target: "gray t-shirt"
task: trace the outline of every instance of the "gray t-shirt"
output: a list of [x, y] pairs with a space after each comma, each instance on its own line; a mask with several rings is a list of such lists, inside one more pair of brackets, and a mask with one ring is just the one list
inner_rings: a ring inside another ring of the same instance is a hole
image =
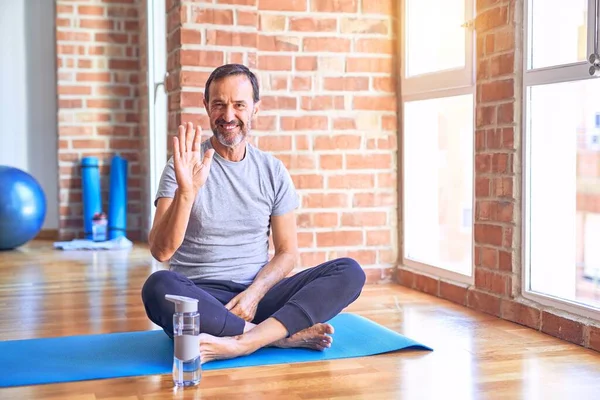
[[[211, 169], [205, 185], [198, 192], [191, 212], [190, 219], [182, 244], [169, 261], [171, 269], [191, 278], [227, 280], [250, 285], [258, 272], [268, 261], [268, 244], [270, 232], [270, 217], [288, 213], [299, 206], [299, 199], [288, 171], [280, 160], [248, 143], [245, 157], [240, 162], [231, 162], [214, 153]], [[177, 187], [172, 158], [170, 158], [162, 174], [155, 200], [155, 204], [160, 197], [173, 198]], [[201, 154], [213, 146], [209, 139], [202, 143]]]

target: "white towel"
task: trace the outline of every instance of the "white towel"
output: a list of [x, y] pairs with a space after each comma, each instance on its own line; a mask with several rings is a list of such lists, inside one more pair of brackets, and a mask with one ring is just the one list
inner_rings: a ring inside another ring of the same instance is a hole
[[132, 247], [133, 243], [125, 237], [119, 237], [107, 241], [99, 242], [83, 239], [74, 239], [71, 241], [54, 242], [54, 248], [64, 250], [110, 250], [127, 249]]

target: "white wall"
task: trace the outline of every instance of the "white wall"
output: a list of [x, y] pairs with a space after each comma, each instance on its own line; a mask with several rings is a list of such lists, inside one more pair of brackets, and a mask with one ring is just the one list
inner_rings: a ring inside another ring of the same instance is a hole
[[23, 169], [33, 175], [43, 187], [48, 205], [46, 220], [43, 229], [58, 229], [58, 198], [56, 72], [55, 33], [55, 2], [46, 0], [1, 0], [0, 5], [0, 165], [8, 165]]

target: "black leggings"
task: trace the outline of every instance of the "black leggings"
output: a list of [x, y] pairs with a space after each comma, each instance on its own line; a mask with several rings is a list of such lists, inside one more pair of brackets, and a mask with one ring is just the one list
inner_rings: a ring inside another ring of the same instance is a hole
[[[272, 316], [284, 325], [290, 335], [316, 324], [328, 321], [359, 297], [365, 282], [365, 273], [359, 264], [351, 258], [339, 258], [300, 272], [277, 283], [264, 297], [258, 305], [253, 323], [257, 324]], [[150, 274], [142, 289], [142, 299], [149, 319], [162, 328], [171, 338], [173, 334], [173, 322], [174, 304], [164, 298], [167, 293], [199, 299], [198, 307], [200, 314], [200, 331], [215, 336], [232, 336], [242, 334], [245, 324], [243, 319], [230, 312], [224, 306], [235, 296], [245, 290], [248, 286], [228, 281], [206, 280], [193, 280], [172, 271], [163, 270]]]

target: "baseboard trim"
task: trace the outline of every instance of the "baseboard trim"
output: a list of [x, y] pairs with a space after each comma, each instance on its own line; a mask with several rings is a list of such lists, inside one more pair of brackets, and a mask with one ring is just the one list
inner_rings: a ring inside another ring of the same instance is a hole
[[38, 234], [34, 239], [37, 240], [59, 240], [59, 234], [57, 229], [44, 229], [46, 230], [41, 230]]

